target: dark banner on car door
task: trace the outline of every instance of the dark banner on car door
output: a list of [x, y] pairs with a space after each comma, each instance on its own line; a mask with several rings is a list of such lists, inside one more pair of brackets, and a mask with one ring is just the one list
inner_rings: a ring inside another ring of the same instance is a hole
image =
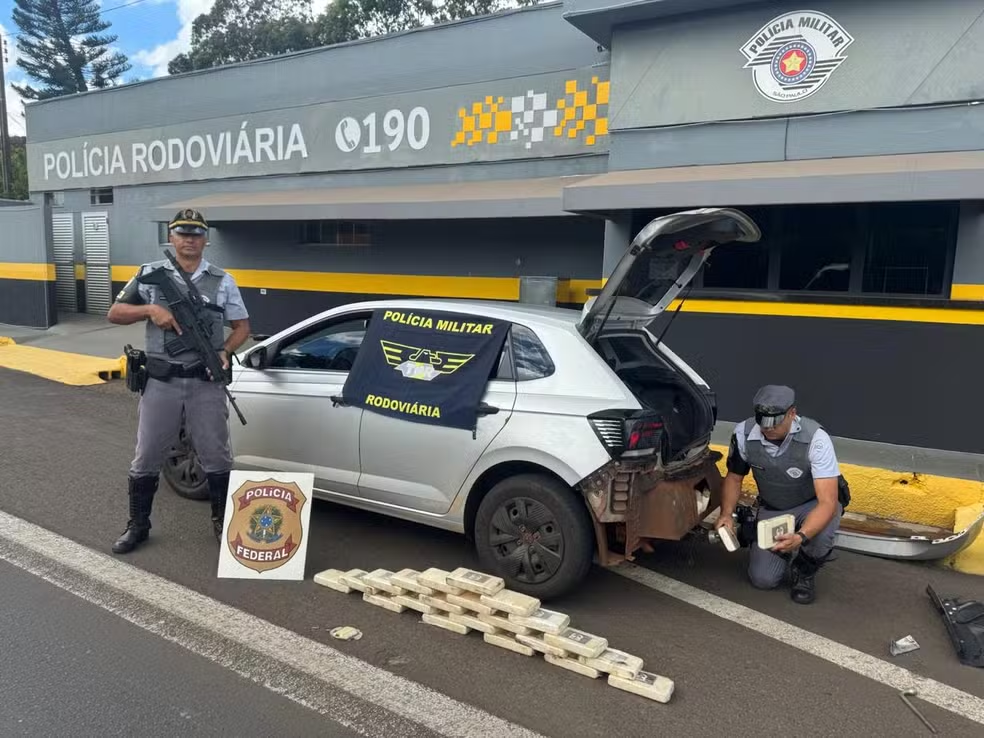
[[373, 314], [365, 338], [343, 389], [343, 399], [346, 404], [408, 421], [470, 430], [476, 428], [479, 406], [509, 330], [508, 322], [461, 314], [433, 311], [379, 310]]

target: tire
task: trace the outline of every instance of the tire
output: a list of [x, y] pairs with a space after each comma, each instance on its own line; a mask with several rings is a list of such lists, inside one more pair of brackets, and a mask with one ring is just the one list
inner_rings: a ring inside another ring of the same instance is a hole
[[570, 591], [586, 577], [591, 567], [594, 551], [594, 533], [586, 505], [569, 487], [550, 477], [532, 474], [525, 474], [508, 478], [498, 483], [483, 499], [477, 512], [474, 533], [476, 551], [485, 571], [505, 579], [507, 588], [544, 600], [560, 596]]
[[184, 498], [198, 501], [209, 500], [209, 494], [206, 475], [200, 465], [194, 448], [186, 431], [183, 419], [178, 442], [170, 447], [167, 452], [162, 467], [162, 475], [167, 484], [175, 493]]

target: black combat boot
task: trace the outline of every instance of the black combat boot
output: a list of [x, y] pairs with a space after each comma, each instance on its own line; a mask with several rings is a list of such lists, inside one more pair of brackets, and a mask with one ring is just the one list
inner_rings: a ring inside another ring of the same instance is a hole
[[129, 519], [126, 530], [115, 542], [112, 547], [113, 553], [128, 553], [148, 538], [151, 526], [150, 518], [154, 496], [157, 490], [159, 479], [157, 475], [152, 476], [128, 477]]
[[230, 476], [229, 472], [207, 474], [207, 479], [211, 505], [211, 518], [213, 531], [217, 541], [221, 541], [224, 524], [226, 501]]
[[826, 562], [827, 557], [817, 558], [811, 556], [800, 550], [791, 563], [790, 571], [792, 580], [790, 596], [793, 601], [799, 604], [811, 604], [815, 599], [815, 576], [817, 572]]

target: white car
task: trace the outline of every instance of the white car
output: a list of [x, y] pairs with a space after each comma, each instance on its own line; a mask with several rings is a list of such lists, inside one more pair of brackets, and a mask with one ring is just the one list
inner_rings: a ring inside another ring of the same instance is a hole
[[[234, 468], [314, 473], [317, 498], [466, 534], [474, 543], [485, 571], [503, 576], [510, 588], [547, 600], [569, 591], [586, 575], [595, 556], [605, 566], [633, 553], [646, 539], [681, 539], [718, 505], [721, 478], [709, 445], [716, 416], [715, 398], [705, 381], [647, 327], [687, 285], [719, 243], [759, 241], [759, 229], [744, 213], [730, 209], [699, 209], [658, 218], [641, 230], [601, 291], [580, 311], [512, 303], [411, 299], [353, 303], [322, 312], [252, 346], [235, 368], [231, 390], [249, 423], [244, 426], [232, 418]], [[507, 321], [511, 329], [485, 392], [475, 432], [412, 422], [337, 402], [375, 310], [440, 311]], [[171, 464], [166, 475], [177, 490], [183, 485]]]

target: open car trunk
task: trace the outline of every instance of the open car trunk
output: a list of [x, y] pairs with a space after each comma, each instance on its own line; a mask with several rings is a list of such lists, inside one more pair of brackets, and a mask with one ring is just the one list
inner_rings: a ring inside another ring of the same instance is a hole
[[[651, 460], [671, 475], [674, 468], [689, 465], [706, 447], [710, 440], [716, 418], [715, 400], [709, 389], [696, 383], [657, 348], [649, 333], [641, 331], [617, 331], [601, 334], [596, 343], [596, 349], [644, 408], [637, 416], [651, 419], [661, 430], [658, 435], [656, 451]], [[624, 433], [630, 433], [632, 419], [630, 416]], [[623, 449], [630, 444], [624, 439]]]

